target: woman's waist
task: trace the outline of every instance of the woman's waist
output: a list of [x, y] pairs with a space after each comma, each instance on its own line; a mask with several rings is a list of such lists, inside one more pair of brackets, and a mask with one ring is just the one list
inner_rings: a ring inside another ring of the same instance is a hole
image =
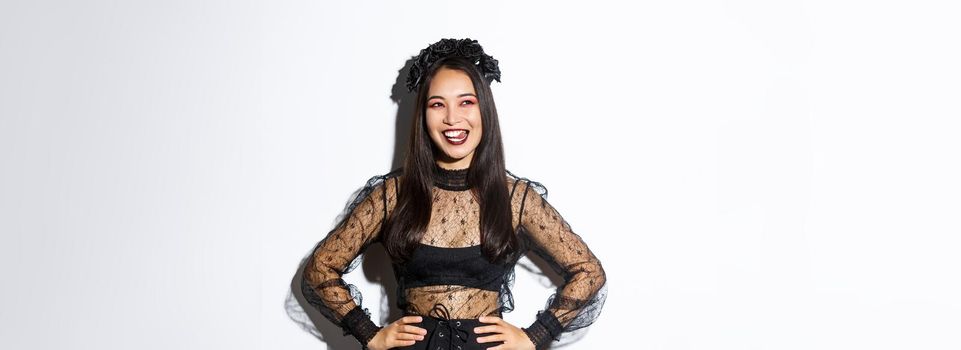
[[455, 316], [450, 318], [437, 315], [424, 314], [411, 312], [405, 312], [403, 316], [420, 316], [424, 320], [428, 322], [446, 321], [450, 322], [457, 321], [468, 322], [466, 321], [475, 322], [479, 322], [479, 318], [483, 316], [491, 316], [495, 317], [502, 318], [502, 315], [498, 313], [476, 316]]
[[452, 303], [434, 303], [429, 305], [425, 304], [409, 304], [404, 311], [405, 316], [421, 316], [424, 320], [441, 321], [478, 321], [479, 317], [488, 316], [502, 317], [501, 308], [496, 305], [468, 305]]

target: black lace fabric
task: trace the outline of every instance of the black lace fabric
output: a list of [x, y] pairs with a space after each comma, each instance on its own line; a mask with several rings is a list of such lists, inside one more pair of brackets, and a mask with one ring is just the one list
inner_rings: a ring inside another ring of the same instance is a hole
[[520, 207], [520, 222], [519, 231], [529, 242], [530, 251], [542, 258], [563, 278], [564, 282], [548, 300], [545, 309], [539, 312], [535, 321], [525, 330], [538, 349], [546, 348], [551, 340], [556, 340], [564, 332], [569, 332], [586, 327], [593, 323], [599, 315], [606, 298], [606, 275], [600, 262], [578, 234], [573, 232], [569, 224], [553, 206], [546, 200], [547, 189], [539, 183], [525, 179], [520, 179], [525, 185]]
[[[542, 258], [565, 280], [537, 316], [536, 321], [523, 329], [538, 349], [545, 348], [562, 334], [588, 326], [598, 317], [606, 297], [606, 276], [598, 259], [553, 206], [546, 201], [547, 189], [541, 184], [508, 172], [506, 176], [511, 198], [514, 228], [526, 249]], [[381, 227], [396, 203], [400, 171], [372, 177], [348, 206], [348, 214], [316, 245], [304, 268], [302, 290], [306, 300], [326, 317], [365, 344], [379, 330], [361, 304], [362, 299], [356, 288], [343, 280], [342, 276], [357, 265], [359, 255], [371, 244], [379, 240]], [[452, 170], [434, 167], [435, 182], [431, 218], [418, 250], [421, 255], [469, 256], [475, 251], [480, 254], [479, 206], [466, 180], [467, 169]], [[398, 273], [398, 305], [406, 314], [428, 316], [433, 309], [444, 308], [446, 317], [453, 319], [475, 319], [484, 315], [499, 316], [513, 309], [512, 287], [514, 262], [501, 271], [495, 287], [462, 280], [429, 278], [443, 283], [410, 283]], [[395, 264], [395, 270], [402, 270], [407, 267]]]
[[354, 285], [346, 283], [341, 276], [352, 271], [359, 265], [359, 256], [367, 247], [378, 239], [380, 229], [387, 212], [387, 202], [392, 200], [386, 191], [385, 176], [376, 176], [371, 178], [348, 205], [347, 214], [315, 247], [305, 263], [301, 285], [301, 290], [307, 302], [329, 320], [344, 330], [345, 334], [350, 334], [357, 338], [364, 347], [380, 328], [371, 321], [368, 310], [362, 308], [362, 296]]

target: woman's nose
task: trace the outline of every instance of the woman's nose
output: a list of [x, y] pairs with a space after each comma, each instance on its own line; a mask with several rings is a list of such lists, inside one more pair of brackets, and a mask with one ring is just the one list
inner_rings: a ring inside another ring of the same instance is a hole
[[458, 111], [454, 108], [453, 107], [449, 107], [445, 116], [444, 121], [447, 124], [452, 125], [456, 123], [458, 121], [462, 119], [462, 116], [460, 116]]

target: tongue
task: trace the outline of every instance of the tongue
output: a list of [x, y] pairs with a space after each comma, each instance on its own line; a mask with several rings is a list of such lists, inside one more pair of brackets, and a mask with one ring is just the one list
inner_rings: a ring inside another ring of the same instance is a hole
[[466, 131], [459, 131], [453, 136], [448, 136], [448, 138], [453, 139], [459, 139], [464, 137], [465, 135], [466, 137]]

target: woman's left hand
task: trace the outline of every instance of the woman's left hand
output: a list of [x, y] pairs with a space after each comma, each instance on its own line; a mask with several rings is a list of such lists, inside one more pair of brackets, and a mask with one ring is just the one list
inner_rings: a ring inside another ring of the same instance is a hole
[[475, 334], [490, 333], [496, 333], [494, 334], [476, 338], [479, 343], [495, 342], [500, 341], [504, 343], [491, 348], [489, 350], [535, 350], [534, 344], [523, 330], [507, 322], [500, 318], [491, 316], [483, 316], [478, 319], [482, 323], [489, 324], [474, 329]]

